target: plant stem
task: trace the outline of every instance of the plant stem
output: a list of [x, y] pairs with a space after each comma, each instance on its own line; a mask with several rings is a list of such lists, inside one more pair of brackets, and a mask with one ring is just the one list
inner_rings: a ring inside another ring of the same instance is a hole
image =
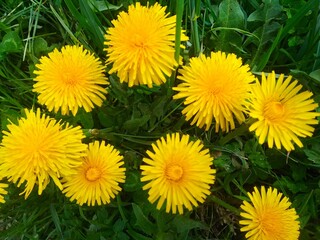
[[106, 139], [108, 138], [106, 137], [111, 135], [114, 130], [114, 128], [105, 128], [103, 129], [82, 129], [83, 132], [86, 137], [96, 137]]
[[177, 0], [176, 5], [176, 25], [175, 42], [175, 60], [179, 63], [180, 52], [181, 38], [181, 37], [182, 19], [184, 7], [184, 1], [182, 0]]
[[[196, 0], [195, 3], [194, 2], [194, 1], [189, 0], [189, 5], [191, 20], [191, 32], [193, 45], [194, 51], [194, 55], [197, 56], [199, 55], [201, 49], [200, 48], [200, 42], [199, 35], [198, 24], [197, 20], [200, 15], [200, 5], [201, 1], [200, 0]], [[195, 4], [195, 6], [192, 4], [193, 3]]]
[[[184, 7], [184, 1], [182, 0], [177, 0], [176, 3], [176, 23], [175, 42], [175, 52], [174, 57], [179, 66], [179, 63], [180, 53], [181, 37], [182, 19]], [[175, 78], [176, 76], [176, 72], [174, 72], [170, 78], [168, 80], [168, 96], [171, 97], [172, 93], [172, 88], [174, 85]]]
[[234, 130], [226, 135], [226, 136], [220, 139], [219, 144], [221, 146], [223, 146], [230, 141], [236, 137], [239, 136], [243, 135], [244, 133], [248, 131], [249, 126], [255, 121], [254, 119], [250, 118], [247, 122], [243, 124], [239, 127]]
[[117, 201], [118, 209], [123, 221], [126, 223], [128, 220], [126, 217], [122, 208], [122, 203], [121, 199], [119, 195], [117, 195], [116, 199]]
[[237, 215], [240, 215], [240, 210], [234, 207], [220, 199], [212, 195], [211, 195], [207, 197], [209, 198], [208, 199], [217, 204], [227, 209]]

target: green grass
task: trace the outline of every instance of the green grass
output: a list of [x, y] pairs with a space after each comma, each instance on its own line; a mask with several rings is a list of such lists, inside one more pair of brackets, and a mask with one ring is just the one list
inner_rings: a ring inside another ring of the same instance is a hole
[[[75, 117], [50, 114], [55, 117], [83, 127], [88, 141], [95, 139], [104, 139], [116, 146], [124, 156], [127, 170], [127, 179], [119, 196], [108, 205], [95, 207], [79, 206], [71, 202], [51, 183], [41, 196], [34, 193], [26, 200], [18, 194], [22, 191], [11, 183], [5, 204], [0, 205], [0, 239], [12, 240], [17, 239], [146, 239], [244, 239], [244, 234], [240, 232], [238, 211], [242, 200], [246, 199], [246, 192], [254, 186], [265, 185], [275, 186], [290, 198], [300, 217], [301, 225], [301, 240], [320, 239], [319, 217], [320, 213], [320, 130], [318, 125], [312, 137], [303, 140], [304, 148], [298, 148], [289, 154], [282, 150], [270, 149], [258, 144], [253, 134], [249, 133], [246, 124], [227, 134], [215, 133], [213, 128], [206, 132], [190, 125], [181, 114], [182, 103], [171, 99], [172, 93], [170, 86], [176, 85], [176, 74], [173, 75], [168, 84], [150, 89], [143, 87], [130, 88], [118, 82], [116, 75], [107, 76], [111, 84], [107, 99], [101, 108], [97, 108], [91, 113], [79, 112]], [[320, 103], [320, 25], [319, 0], [263, 0], [225, 0], [150, 1], [150, 5], [157, 1], [163, 6], [167, 6], [167, 11], [176, 14], [182, 21], [178, 29], [185, 29], [190, 41], [180, 53], [185, 63], [192, 57], [218, 50], [237, 54], [259, 77], [262, 71], [290, 74], [304, 86], [304, 90], [312, 90], [316, 102]], [[133, 0], [108, 1], [42, 0], [24, 1], [16, 0], [2, 1], [0, 11], [0, 111], [1, 129], [5, 130], [9, 121], [16, 121], [23, 109], [38, 106], [37, 96], [32, 90], [35, 65], [40, 57], [66, 44], [81, 44], [104, 61], [106, 57], [103, 49], [104, 33], [120, 11], [126, 11]], [[150, 144], [166, 133], [176, 131], [186, 133], [201, 140], [215, 158], [214, 165], [217, 170], [217, 179], [211, 190], [213, 194], [199, 208], [180, 216], [156, 210], [147, 200], [147, 193], [141, 189], [139, 168], [146, 149], [150, 149]], [[180, 49], [178, 40], [176, 46], [178, 59]], [[139, 1], [144, 5], [148, 1]], [[99, 129], [92, 133], [92, 128]]]

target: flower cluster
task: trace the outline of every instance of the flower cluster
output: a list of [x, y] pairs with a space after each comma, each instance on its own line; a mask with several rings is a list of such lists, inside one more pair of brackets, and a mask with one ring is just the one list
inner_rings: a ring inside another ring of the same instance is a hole
[[[118, 182], [124, 182], [124, 168], [121, 167], [119, 152], [113, 149], [112, 145], [104, 146], [103, 142], [101, 146], [97, 143], [89, 144], [89, 147], [81, 141], [84, 137], [81, 127], [72, 127], [67, 124], [62, 124], [40, 112], [39, 107], [36, 111], [25, 109], [26, 117], [18, 120], [18, 124], [11, 123], [7, 127], [9, 131], [3, 131], [4, 136], [0, 148], [1, 157], [0, 166], [0, 175], [5, 178], [10, 182], [16, 183], [19, 188], [23, 183], [26, 189], [20, 194], [25, 194], [25, 199], [29, 196], [35, 186], [38, 185], [38, 193], [40, 196], [50, 181], [52, 179], [59, 189], [63, 190], [67, 196], [72, 196], [71, 200], [76, 199], [79, 204], [87, 203], [89, 205], [94, 205], [96, 200], [98, 204], [109, 202], [121, 188], [117, 186]], [[0, 183], [0, 194], [7, 194], [5, 188], [8, 184]], [[4, 202], [4, 198], [0, 195], [0, 202]], [[75, 183], [78, 187], [73, 187]], [[77, 196], [78, 193], [83, 196]]]
[[178, 92], [173, 98], [175, 99], [184, 98], [183, 102], [186, 106], [182, 111], [187, 120], [193, 118], [191, 125], [195, 124], [199, 127], [205, 127], [208, 131], [214, 118], [216, 133], [220, 129], [227, 132], [235, 128], [234, 116], [240, 124], [244, 122], [246, 113], [255, 120], [248, 130], [254, 131], [259, 138], [259, 143], [263, 144], [267, 139], [268, 147], [272, 148], [274, 145], [280, 150], [282, 146], [288, 151], [294, 150], [294, 142], [300, 147], [304, 146], [298, 137], [304, 137], [311, 136], [315, 128], [309, 125], [319, 124], [317, 118], [320, 114], [314, 110], [319, 106], [311, 99], [312, 93], [308, 91], [298, 92], [303, 88], [296, 80], [291, 82], [292, 77], [290, 76], [284, 80], [283, 74], [277, 79], [274, 72], [270, 73], [267, 78], [263, 72], [261, 82], [252, 75], [248, 66], [242, 64], [241, 60], [233, 54], [218, 53], [211, 53], [211, 57], [206, 57], [202, 54], [198, 57], [190, 59], [190, 66], [183, 67], [180, 71], [181, 75], [177, 77], [183, 82], [173, 89]]
[[[320, 114], [314, 111], [319, 106], [311, 99], [312, 93], [307, 91], [299, 92], [302, 88], [296, 80], [292, 82], [290, 76], [285, 79], [282, 73], [278, 79], [273, 71], [267, 78], [263, 72], [261, 82], [252, 74], [248, 65], [243, 65], [242, 60], [234, 54], [227, 54], [223, 52], [212, 52], [208, 58], [204, 54], [190, 59], [190, 65], [181, 67], [177, 78], [182, 82], [172, 89], [177, 92], [172, 99], [182, 99], [185, 107], [182, 111], [188, 121], [192, 119], [191, 124], [209, 130], [214, 122], [215, 131], [228, 132], [236, 128], [236, 123], [240, 124], [245, 122], [247, 115], [256, 120], [250, 127], [250, 131], [255, 131], [261, 145], [266, 141], [271, 149], [275, 145], [279, 150], [283, 147], [288, 151], [294, 150], [294, 145], [303, 146], [299, 138], [303, 137], [312, 136], [314, 129], [311, 125], [318, 124], [317, 118]], [[128, 83], [129, 88], [135, 85], [146, 85], [150, 88], [165, 82], [178, 64], [174, 57], [174, 48], [176, 21], [175, 15], [170, 17], [165, 8], [156, 3], [152, 6], [142, 6], [137, 3], [128, 7], [128, 12], [121, 12], [116, 20], [112, 21], [113, 27], [108, 28], [105, 37], [105, 50], [107, 54], [107, 65], [112, 65], [109, 74], [117, 73], [120, 82]], [[65, 46], [60, 52], [56, 49], [46, 57], [40, 58], [40, 64], [36, 64], [34, 91], [39, 93], [38, 102], [57, 112], [60, 108], [62, 114], [67, 114], [70, 110], [74, 116], [80, 106], [87, 111], [91, 111], [94, 105], [101, 106], [107, 92], [101, 85], [108, 84], [100, 61], [81, 47], [73, 46]], [[181, 36], [182, 41], [188, 40], [183, 30]]]
[[[11, 123], [7, 126], [8, 130], [3, 132], [4, 136], [0, 148], [2, 157], [0, 163], [0, 175], [9, 182], [25, 187], [23, 193], [27, 199], [36, 185], [40, 196], [48, 185], [51, 179], [65, 195], [80, 205], [86, 204], [90, 206], [105, 204], [109, 203], [121, 190], [120, 184], [125, 182], [125, 171], [123, 158], [118, 151], [112, 145], [97, 141], [87, 144], [82, 143], [84, 136], [80, 127], [74, 127], [61, 123], [41, 112], [39, 108], [34, 111], [25, 109], [26, 117], [18, 118], [18, 124]], [[129, 7], [128, 12], [121, 12], [116, 20], [112, 22], [114, 26], [107, 30], [106, 39], [107, 65], [112, 64], [111, 73], [116, 72], [121, 82], [126, 82], [130, 86], [143, 84], [150, 87], [164, 83], [178, 65], [174, 57], [175, 43], [176, 17], [166, 13], [166, 8], [161, 6], [157, 3], [152, 6], [142, 6], [138, 3]], [[158, 147], [152, 145], [156, 152], [158, 148], [164, 152], [169, 151], [169, 155], [163, 155], [157, 156], [147, 151], [152, 160], [145, 159], [147, 164], [154, 159], [155, 165], [141, 167], [144, 176], [141, 181], [153, 180], [143, 188], [150, 189], [150, 201], [156, 201], [160, 196], [159, 207], [167, 200], [167, 211], [183, 213], [183, 205], [189, 210], [205, 200], [206, 196], [210, 194], [210, 184], [214, 183], [215, 170], [211, 168], [213, 159], [209, 156], [209, 149], [202, 150], [203, 146], [199, 140], [189, 143], [189, 135], [183, 135], [180, 141], [180, 134], [167, 135], [167, 143], [163, 138], [157, 142]], [[104, 67], [99, 59], [81, 46], [74, 46], [66, 45], [60, 51], [56, 49], [47, 56], [42, 57], [36, 66], [33, 91], [38, 93], [38, 102], [46, 106], [48, 110], [56, 113], [60, 110], [62, 115], [72, 114], [76, 115], [81, 107], [87, 112], [91, 112], [95, 105], [101, 107], [106, 97], [107, 91], [104, 86], [109, 84], [104, 72]], [[163, 181], [160, 195], [154, 194], [154, 182]], [[0, 201], [4, 202], [2, 195], [6, 194], [7, 183], [0, 183]], [[158, 168], [157, 158], [161, 160], [165, 168]], [[186, 42], [187, 38], [182, 29], [181, 40]], [[163, 173], [154, 175], [154, 171], [161, 171]], [[163, 141], [163, 146], [159, 145], [159, 141]], [[201, 171], [205, 176], [200, 176]], [[177, 159], [172, 158], [179, 155]], [[173, 187], [176, 193], [172, 192]]]
[[[257, 137], [260, 144], [267, 142], [267, 146], [290, 151], [303, 146], [300, 138], [312, 136], [319, 114], [315, 110], [318, 106], [312, 98], [312, 92], [302, 90], [303, 86], [289, 76], [261, 73], [261, 80], [255, 77], [247, 64], [243, 64], [241, 59], [234, 54], [217, 51], [191, 58], [189, 64], [180, 68], [177, 78], [180, 82], [173, 89], [175, 93], [172, 100], [182, 99], [184, 105], [182, 113], [190, 124], [208, 131], [214, 124], [215, 132], [229, 132], [251, 117], [253, 122], [249, 128]], [[94, 141], [88, 144], [83, 144], [84, 134], [80, 127], [74, 127], [56, 120], [36, 109], [25, 109], [25, 117], [21, 117], [16, 123], [11, 122], [3, 132], [3, 137], [0, 147], [0, 180], [11, 182], [19, 187], [24, 186], [23, 193], [26, 199], [36, 186], [40, 196], [51, 180], [71, 200], [80, 205], [86, 204], [90, 206], [108, 204], [122, 190], [121, 186], [125, 181], [125, 161], [119, 150], [110, 144], [103, 141]], [[156, 3], [152, 6], [143, 6], [137, 3], [128, 7], [128, 11], [119, 13], [118, 18], [112, 21], [113, 26], [107, 29], [104, 42], [107, 59], [105, 64], [109, 67], [109, 74], [115, 73], [121, 83], [125, 83], [130, 87], [137, 85], [145, 85], [150, 88], [165, 83], [179, 64], [174, 58], [175, 46], [176, 17], [166, 13], [166, 8]], [[147, 150], [141, 166], [141, 181], [145, 183], [142, 190], [148, 190], [148, 200], [160, 209], [164, 206], [166, 212], [183, 214], [185, 208], [190, 211], [201, 203], [211, 194], [210, 187], [215, 181], [216, 170], [212, 167], [214, 160], [208, 148], [199, 140], [191, 140], [188, 134], [172, 133], [159, 139], [151, 145], [152, 150]], [[89, 113], [96, 106], [102, 107], [106, 98], [108, 82], [102, 62], [82, 46], [71, 46], [67, 45], [42, 57], [36, 67], [33, 89], [38, 95], [38, 103], [46, 106], [49, 112], [76, 115], [81, 107]], [[299, 226], [298, 216], [288, 199], [275, 189], [262, 187], [260, 192], [256, 186], [253, 193], [248, 193], [251, 203], [245, 200], [241, 206], [242, 211], [241, 231], [245, 231], [247, 239], [297, 239], [299, 235]], [[0, 182], [0, 203], [4, 202], [7, 184]], [[187, 37], [182, 29], [181, 40], [188, 41]]]

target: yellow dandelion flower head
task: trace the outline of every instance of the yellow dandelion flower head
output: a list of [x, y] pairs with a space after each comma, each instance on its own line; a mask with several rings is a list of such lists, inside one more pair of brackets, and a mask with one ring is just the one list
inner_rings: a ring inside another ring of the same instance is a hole
[[64, 178], [63, 191], [67, 197], [69, 197], [71, 201], [76, 200], [77, 204], [82, 205], [85, 203], [90, 206], [94, 206], [97, 202], [98, 205], [109, 203], [121, 190], [119, 183], [125, 183], [125, 168], [121, 166], [124, 165], [123, 156], [121, 156], [119, 151], [109, 144], [105, 145], [104, 140], [100, 143], [96, 141], [89, 144], [86, 156], [82, 158], [82, 165], [77, 168], [75, 173]]
[[282, 73], [276, 81], [275, 71], [266, 76], [263, 72], [261, 83], [257, 80], [255, 84], [252, 87], [252, 92], [250, 100], [249, 111], [250, 116], [257, 120], [250, 126], [249, 130], [255, 132], [259, 139], [259, 143], [262, 144], [267, 140], [269, 148], [271, 148], [275, 145], [280, 150], [282, 145], [287, 151], [295, 150], [293, 143], [295, 143], [300, 147], [304, 146], [298, 137], [303, 137], [312, 136], [314, 128], [309, 125], [318, 124], [317, 116], [320, 116], [320, 113], [314, 112], [314, 111], [319, 105], [309, 98], [314, 94], [308, 91], [298, 92], [302, 89], [302, 85], [298, 84], [297, 80], [291, 82], [291, 76], [285, 79]]
[[[170, 76], [174, 68], [177, 64], [174, 57], [174, 48], [176, 20], [176, 16], [169, 17], [166, 12], [166, 8], [156, 3], [152, 6], [141, 6], [138, 2], [134, 5], [130, 5], [127, 12], [122, 12], [118, 15], [118, 19], [112, 21], [113, 26], [108, 29], [105, 38], [106, 51], [108, 59], [107, 63], [114, 63], [109, 73], [111, 74], [116, 72], [121, 82], [126, 82], [130, 88], [134, 85], [146, 85], [151, 88], [153, 84], [158, 85], [166, 81], [166, 76]], [[182, 32], [181, 36], [181, 40], [185, 42], [188, 38]]]
[[4, 203], [5, 202], [4, 198], [4, 194], [5, 196], [8, 192], [4, 189], [8, 187], [8, 184], [4, 183], [0, 183], [0, 203]]
[[51, 177], [60, 190], [62, 186], [59, 179], [61, 176], [70, 174], [73, 168], [81, 164], [80, 158], [84, 155], [87, 146], [81, 142], [84, 136], [80, 127], [71, 127], [67, 125], [63, 126], [54, 119], [41, 114], [39, 108], [35, 112], [32, 110], [25, 109], [26, 117], [19, 119], [17, 125], [11, 122], [7, 127], [9, 131], [3, 131], [4, 136], [0, 148], [1, 156], [0, 175], [7, 177], [8, 181], [15, 183], [19, 186], [26, 181], [25, 189], [21, 194], [25, 193], [25, 198], [27, 198], [33, 189], [34, 185], [38, 185], [38, 193], [40, 196], [49, 182]]
[[33, 87], [33, 91], [39, 93], [38, 102], [47, 106], [49, 111], [53, 111], [58, 112], [61, 108], [61, 112], [64, 116], [70, 112], [75, 116], [79, 108], [83, 107], [86, 112], [90, 112], [94, 108], [94, 104], [100, 107], [105, 99], [106, 89], [99, 85], [107, 85], [108, 83], [104, 73], [104, 67], [98, 58], [96, 58], [81, 46], [70, 46], [68, 45], [63, 47], [60, 52], [56, 49], [47, 56], [41, 57], [39, 64], [35, 64], [38, 69], [33, 72], [37, 75], [34, 80], [36, 82]]
[[235, 127], [234, 116], [240, 124], [245, 120], [244, 112], [247, 103], [246, 99], [250, 96], [250, 84], [254, 81], [255, 77], [251, 73], [248, 65], [242, 65], [242, 60], [234, 54], [228, 54], [220, 52], [211, 52], [211, 56], [207, 57], [201, 53], [199, 57], [190, 58], [190, 66], [184, 66], [179, 72], [181, 75], [177, 77], [183, 82], [172, 89], [178, 92], [173, 98], [176, 99], [185, 98], [184, 103], [185, 107], [182, 112], [186, 117], [187, 121], [193, 118], [191, 125], [195, 124], [201, 128], [205, 126], [206, 131], [209, 129], [214, 118], [216, 133], [220, 129], [227, 132]]
[[211, 194], [209, 185], [214, 183], [216, 170], [211, 168], [213, 159], [210, 155], [208, 149], [203, 149], [204, 147], [200, 140], [194, 141], [189, 141], [189, 135], [182, 135], [182, 138], [178, 132], [174, 134], [167, 134], [166, 138], [163, 137], [152, 144], [153, 152], [147, 151], [149, 158], [143, 158], [145, 165], [141, 165], [142, 173], [141, 181], [148, 182], [143, 188], [145, 190], [149, 189], [149, 196], [148, 200], [152, 203], [159, 199], [156, 209], [160, 209], [166, 200], [166, 212], [176, 213], [178, 211], [182, 215], [184, 205], [188, 210], [192, 210], [192, 206], [198, 206], [198, 202], [203, 203], [207, 195]]
[[256, 186], [253, 193], [248, 193], [251, 203], [244, 201], [240, 208], [243, 210], [240, 214], [246, 220], [240, 220], [239, 224], [244, 225], [240, 230], [246, 233], [245, 237], [250, 240], [275, 240], [273, 239], [282, 240], [298, 240], [299, 234], [299, 228], [300, 224], [298, 220], [298, 216], [294, 208], [290, 208], [291, 203], [287, 197], [282, 197], [282, 193], [278, 193], [277, 189], [269, 187], [267, 191], [262, 185], [260, 193]]

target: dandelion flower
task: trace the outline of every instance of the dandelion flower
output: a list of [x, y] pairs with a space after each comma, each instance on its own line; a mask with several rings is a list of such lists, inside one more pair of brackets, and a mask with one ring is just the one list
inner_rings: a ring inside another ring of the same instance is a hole
[[2, 183], [0, 183], [0, 203], [4, 203], [5, 202], [4, 198], [4, 194], [5, 196], [8, 192], [4, 189], [8, 187], [8, 184]]
[[104, 140], [101, 144], [97, 141], [90, 143], [86, 155], [82, 160], [82, 165], [77, 168], [75, 173], [65, 177], [63, 187], [64, 187], [63, 192], [71, 201], [76, 200], [77, 204], [81, 205], [85, 204], [93, 206], [97, 203], [98, 205], [110, 203], [110, 199], [115, 197], [121, 189], [119, 183], [125, 182], [125, 168], [120, 166], [124, 165], [123, 158], [119, 153], [119, 151], [109, 144], [106, 146]]
[[39, 93], [38, 102], [47, 106], [50, 111], [54, 110], [57, 113], [61, 107], [61, 114], [66, 115], [70, 110], [74, 116], [80, 107], [83, 107], [86, 112], [90, 112], [94, 106], [94, 105], [101, 106], [107, 92], [101, 85], [106, 85], [108, 82], [104, 74], [104, 67], [101, 62], [81, 46], [65, 46], [59, 51], [56, 49], [48, 55], [48, 57], [45, 56], [40, 59], [40, 63], [35, 66], [39, 69], [33, 72], [38, 76], [33, 80], [37, 82], [33, 85], [33, 91]]
[[192, 206], [198, 206], [198, 202], [203, 203], [207, 195], [210, 195], [210, 184], [213, 184], [215, 179], [215, 169], [210, 168], [213, 160], [209, 153], [209, 149], [203, 149], [204, 147], [200, 140], [195, 141], [189, 141], [189, 135], [182, 135], [182, 137], [177, 133], [173, 134], [167, 134], [166, 139], [162, 137], [161, 139], [157, 140], [155, 144], [152, 144], [153, 152], [147, 151], [149, 158], [143, 158], [145, 165], [141, 165], [142, 175], [141, 181], [148, 182], [143, 188], [145, 190], [149, 189], [149, 196], [148, 200], [152, 203], [159, 199], [156, 209], [160, 209], [166, 200], [166, 212], [176, 213], [178, 211], [182, 215], [184, 205], [188, 210], [192, 210]]
[[10, 182], [17, 183], [18, 187], [26, 182], [25, 189], [21, 194], [25, 193], [25, 198], [27, 198], [33, 189], [34, 185], [38, 185], [38, 193], [40, 196], [49, 182], [51, 177], [57, 186], [61, 189], [62, 187], [59, 178], [64, 175], [68, 175], [72, 172], [72, 168], [81, 164], [80, 157], [83, 156], [87, 146], [80, 141], [85, 137], [79, 127], [71, 127], [67, 125], [64, 126], [47, 116], [41, 114], [39, 108], [35, 112], [32, 110], [25, 110], [26, 117], [19, 119], [17, 124], [11, 123], [7, 126], [8, 131], [3, 131], [4, 136], [0, 148], [1, 157], [0, 170], [0, 175], [6, 177]]
[[[151, 88], [153, 84], [158, 85], [166, 81], [166, 76], [170, 76], [174, 68], [177, 64], [174, 57], [175, 47], [176, 16], [169, 17], [165, 11], [167, 7], [161, 7], [157, 2], [152, 6], [141, 6], [139, 2], [134, 5], [130, 5], [128, 11], [120, 13], [117, 20], [112, 21], [113, 26], [108, 29], [105, 38], [105, 42], [108, 60], [107, 64], [114, 63], [109, 73], [117, 73], [121, 83], [126, 82], [130, 86], [144, 84]], [[185, 41], [188, 39], [183, 33], [180, 40]]]
[[246, 119], [243, 112], [247, 103], [246, 100], [249, 96], [250, 90], [250, 83], [254, 81], [254, 77], [250, 72], [249, 65], [242, 65], [242, 59], [233, 54], [228, 54], [221, 52], [212, 52], [210, 57], [207, 57], [202, 54], [198, 57], [190, 58], [190, 66], [186, 66], [179, 70], [181, 75], [177, 77], [183, 82], [172, 89], [178, 92], [173, 98], [176, 99], [185, 98], [184, 103], [185, 107], [182, 112], [186, 117], [187, 121], [193, 118], [191, 125], [195, 124], [200, 128], [204, 127], [208, 131], [214, 118], [215, 122], [215, 130], [217, 133], [220, 129], [227, 132], [235, 128], [234, 116], [240, 124]]
[[298, 240], [299, 234], [299, 228], [300, 224], [298, 220], [298, 216], [294, 208], [289, 208], [291, 204], [287, 197], [282, 197], [282, 193], [278, 193], [277, 189], [272, 189], [270, 186], [267, 191], [262, 185], [260, 193], [256, 186], [253, 193], [248, 193], [251, 203], [244, 201], [240, 208], [244, 211], [239, 214], [246, 220], [240, 220], [240, 224], [245, 226], [240, 229], [244, 232], [247, 232], [245, 236], [247, 239], [256, 240]]
[[266, 77], [263, 72], [261, 84], [258, 80], [252, 87], [251, 104], [249, 108], [249, 112], [250, 116], [257, 120], [250, 126], [249, 130], [255, 132], [259, 139], [259, 143], [262, 144], [267, 140], [269, 148], [271, 148], [275, 145], [280, 150], [282, 145], [287, 151], [295, 150], [293, 143], [295, 143], [300, 147], [304, 146], [298, 137], [303, 137], [312, 136], [314, 128], [309, 125], [318, 124], [317, 116], [320, 116], [320, 113], [314, 112], [314, 111], [319, 105], [309, 98], [313, 95], [310, 91], [299, 92], [303, 85], [299, 85], [297, 80], [291, 82], [291, 76], [285, 79], [282, 73], [277, 81], [274, 71]]

